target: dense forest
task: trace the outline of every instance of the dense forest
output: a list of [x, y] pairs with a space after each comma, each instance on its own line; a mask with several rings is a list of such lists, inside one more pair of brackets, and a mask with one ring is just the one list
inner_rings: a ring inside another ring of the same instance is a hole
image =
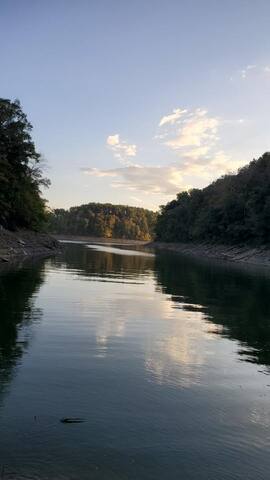
[[90, 203], [81, 206], [73, 207], [68, 210], [60, 209], [56, 209], [51, 212], [48, 217], [48, 229], [51, 233], [66, 234], [84, 236], [92, 236], [108, 238], [118, 238], [142, 240], [149, 240], [153, 237], [157, 214], [155, 212], [141, 208], [118, 205], [94, 203]]
[[205, 188], [185, 191], [178, 194], [176, 199], [161, 208], [156, 227], [156, 240], [167, 242], [211, 242], [233, 244], [268, 244], [270, 240], [270, 153], [265, 153], [263, 156], [240, 169], [237, 174], [225, 175]]
[[24, 228], [38, 230], [43, 226], [46, 217], [45, 206], [45, 201], [42, 199], [40, 191], [41, 186], [47, 186], [50, 182], [43, 177], [40, 166], [41, 158], [40, 154], [36, 151], [34, 143], [31, 137], [32, 126], [23, 112], [18, 100], [13, 102], [7, 99], [0, 98], [0, 225], [8, 229]]

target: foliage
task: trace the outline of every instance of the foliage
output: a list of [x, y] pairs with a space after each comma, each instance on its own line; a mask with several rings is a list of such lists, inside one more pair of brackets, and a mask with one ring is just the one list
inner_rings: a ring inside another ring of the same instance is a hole
[[157, 221], [156, 234], [157, 240], [168, 242], [181, 242], [198, 241], [221, 242], [231, 244], [247, 243], [256, 244], [266, 244], [270, 242], [270, 153], [266, 153], [261, 157], [239, 170], [237, 174], [232, 174], [222, 177], [202, 190], [196, 189], [179, 193], [176, 199], [163, 206]]
[[149, 210], [141, 208], [118, 205], [94, 203], [73, 207], [68, 210], [60, 209], [56, 209], [51, 212], [48, 217], [49, 221], [48, 226], [49, 231], [53, 233], [110, 238], [119, 238], [143, 240], [149, 240], [152, 238], [157, 214]]
[[12, 101], [0, 98], [0, 224], [5, 227], [10, 229], [14, 229], [18, 227], [36, 229], [40, 228], [45, 218], [45, 201], [41, 198], [40, 191], [40, 186], [48, 186], [48, 180], [43, 178], [40, 166], [41, 156], [36, 151], [34, 143], [31, 137], [32, 126], [28, 121], [26, 116], [23, 112], [18, 100]]

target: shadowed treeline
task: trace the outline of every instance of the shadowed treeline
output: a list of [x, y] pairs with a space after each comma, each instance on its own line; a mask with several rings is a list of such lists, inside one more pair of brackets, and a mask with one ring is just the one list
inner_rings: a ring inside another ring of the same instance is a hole
[[172, 301], [180, 308], [188, 310], [198, 309], [203, 311], [208, 320], [218, 326], [215, 333], [240, 342], [239, 354], [247, 361], [270, 366], [270, 276], [259, 272], [243, 271], [231, 266], [224, 266], [208, 263], [168, 254], [156, 256], [155, 271], [157, 283], [163, 292], [171, 295]]
[[13, 372], [19, 360], [27, 348], [28, 340], [27, 336], [28, 332], [26, 331], [20, 336], [24, 327], [31, 325], [32, 322], [40, 319], [42, 314], [40, 310], [35, 307], [33, 297], [38, 290], [44, 279], [42, 266], [44, 262], [30, 263], [27, 267], [14, 267], [0, 270], [0, 307], [1, 311], [0, 320], [0, 384], [2, 389], [8, 383]]
[[207, 242], [233, 244], [243, 244], [268, 245], [270, 240], [270, 153], [265, 153], [263, 156], [240, 169], [237, 174], [224, 176], [202, 189], [194, 189], [179, 193], [176, 199], [161, 208], [156, 227], [156, 236], [158, 240], [168, 242]]
[[45, 206], [45, 202], [41, 195], [41, 188], [49, 185], [49, 181], [43, 177], [41, 166], [41, 155], [37, 152], [33, 141], [31, 137], [32, 127], [23, 111], [18, 100], [13, 101], [6, 99], [0, 98], [0, 224], [8, 229], [24, 228], [37, 230], [42, 227], [46, 218]]

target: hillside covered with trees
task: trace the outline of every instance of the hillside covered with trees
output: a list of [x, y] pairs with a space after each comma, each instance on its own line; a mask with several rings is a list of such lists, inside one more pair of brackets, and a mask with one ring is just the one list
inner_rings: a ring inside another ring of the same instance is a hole
[[161, 212], [158, 218], [156, 229], [156, 240], [166, 242], [207, 242], [231, 244], [242, 244], [267, 245], [270, 241], [270, 153], [265, 153], [263, 156], [240, 169], [237, 174], [225, 175], [205, 188], [185, 191], [178, 194], [176, 199], [161, 208]]
[[108, 238], [118, 238], [142, 240], [149, 240], [153, 237], [157, 214], [155, 212], [141, 208], [118, 205], [94, 203], [90, 203], [81, 206], [73, 207], [68, 210], [60, 209], [53, 210], [49, 215], [48, 229], [51, 233], [84, 236], [92, 236]]
[[46, 215], [45, 210], [45, 201], [41, 198], [40, 188], [49, 184], [48, 180], [43, 178], [42, 172], [40, 166], [41, 155], [36, 151], [34, 143], [31, 137], [32, 126], [23, 112], [18, 100], [13, 102], [7, 99], [0, 98], [0, 225], [8, 229], [24, 228], [37, 230], [41, 228], [45, 220]]

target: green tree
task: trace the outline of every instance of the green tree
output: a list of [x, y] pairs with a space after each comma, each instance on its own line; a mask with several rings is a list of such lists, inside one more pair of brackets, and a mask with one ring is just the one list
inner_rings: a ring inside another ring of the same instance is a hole
[[265, 153], [263, 156], [239, 170], [237, 174], [227, 175], [220, 178], [202, 190], [196, 189], [178, 194], [176, 199], [163, 206], [157, 221], [156, 231], [157, 239], [166, 242], [186, 242], [190, 241], [205, 242], [216, 242], [231, 244], [254, 244], [258, 245], [269, 244], [270, 240], [270, 153]]
[[147, 209], [119, 205], [92, 203], [89, 204], [73, 207], [68, 210], [56, 209], [49, 214], [48, 228], [50, 232], [60, 234], [83, 235], [111, 238], [119, 238], [143, 240], [149, 240], [153, 237], [157, 214]]
[[42, 225], [46, 217], [45, 208], [45, 202], [40, 193], [40, 187], [49, 185], [49, 181], [43, 177], [40, 164], [41, 160], [40, 154], [36, 151], [34, 143], [31, 137], [32, 126], [27, 119], [26, 114], [22, 111], [19, 100], [12, 101], [0, 98], [0, 224], [8, 229], [25, 228], [39, 229]]

